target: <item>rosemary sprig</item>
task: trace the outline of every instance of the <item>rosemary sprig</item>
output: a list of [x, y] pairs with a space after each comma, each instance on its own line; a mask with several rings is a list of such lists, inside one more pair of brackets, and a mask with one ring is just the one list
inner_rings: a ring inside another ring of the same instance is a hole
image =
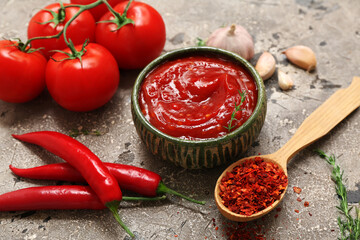
[[74, 129], [70, 131], [69, 132], [69, 136], [74, 138], [79, 136], [82, 135], [89, 135], [100, 136], [102, 135], [99, 131], [95, 130], [89, 131], [85, 129], [81, 129], [83, 128], [79, 129]]
[[225, 125], [224, 129], [225, 127], [228, 131], [229, 132], [237, 125], [232, 126], [232, 122], [236, 120], [237, 120], [235, 116], [238, 111], [242, 111], [243, 109], [242, 110], [241, 106], [245, 100], [246, 96], [246, 91], [240, 92], [240, 90], [238, 90], [239, 93], [241, 97], [241, 100], [238, 106], [235, 101], [235, 108], [233, 112], [232, 113], [230, 121], [227, 127]]
[[340, 229], [340, 233], [341, 235], [339, 239], [344, 240], [360, 240], [360, 212], [359, 208], [355, 207], [356, 215], [354, 219], [350, 213], [353, 208], [348, 206], [347, 197], [347, 193], [346, 188], [344, 184], [343, 177], [343, 171], [341, 171], [339, 165], [336, 165], [335, 160], [335, 155], [327, 156], [322, 150], [316, 150], [317, 153], [323, 158], [333, 167], [332, 171], [332, 175], [331, 177], [334, 182], [336, 186], [335, 185], [336, 192], [340, 199], [340, 203], [337, 207], [342, 215], [346, 218], [344, 219], [338, 216], [338, 225]]

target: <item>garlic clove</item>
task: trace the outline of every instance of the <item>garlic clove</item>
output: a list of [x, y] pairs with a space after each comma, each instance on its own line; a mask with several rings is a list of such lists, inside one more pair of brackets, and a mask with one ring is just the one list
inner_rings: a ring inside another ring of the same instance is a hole
[[259, 58], [256, 64], [255, 68], [258, 72], [261, 77], [264, 81], [268, 79], [274, 74], [276, 67], [276, 61], [272, 54], [268, 52], [264, 52]]
[[217, 29], [210, 35], [206, 43], [207, 47], [208, 46], [224, 49], [235, 53], [239, 55], [249, 61], [254, 55], [254, 45], [253, 40], [251, 36], [245, 28], [239, 25], [233, 25]]
[[315, 54], [312, 49], [306, 46], [299, 45], [287, 49], [281, 53], [285, 54], [289, 61], [298, 66], [308, 71], [309, 72], [315, 69], [317, 63]]
[[284, 72], [280, 70], [278, 70], [278, 83], [280, 88], [285, 91], [291, 89], [294, 85], [294, 83], [290, 76]]

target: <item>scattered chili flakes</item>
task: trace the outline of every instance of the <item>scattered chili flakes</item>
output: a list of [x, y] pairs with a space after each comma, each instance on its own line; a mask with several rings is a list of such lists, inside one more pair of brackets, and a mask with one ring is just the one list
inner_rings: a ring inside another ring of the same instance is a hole
[[287, 187], [288, 179], [283, 170], [276, 164], [269, 162], [265, 162], [263, 158], [259, 157], [256, 157], [252, 159], [245, 161], [240, 165], [236, 166], [231, 172], [227, 172], [225, 176], [222, 178], [219, 186], [220, 190], [219, 194], [222, 200], [222, 203], [231, 211], [235, 213], [249, 216], [266, 208], [275, 202], [275, 201], [280, 199], [281, 195]]
[[293, 191], [298, 194], [300, 194], [302, 190], [301, 188], [297, 187], [293, 187]]
[[[221, 230], [222, 232], [221, 236], [225, 238], [225, 235], [227, 240], [266, 240], [265, 233], [266, 230], [259, 224], [255, 222], [247, 223], [248, 222], [238, 223], [226, 221], [224, 221], [220, 224], [222, 224]], [[215, 230], [219, 229], [216, 225]]]
[[261, 225], [257, 224], [238, 223], [237, 225], [233, 225], [228, 227], [226, 230], [226, 236], [227, 234], [229, 240], [266, 240], [265, 234], [263, 229]]
[[294, 211], [297, 213], [299, 213], [299, 210], [295, 209]]
[[305, 201], [304, 204], [305, 207], [309, 207], [309, 202], [307, 201]]
[[302, 200], [299, 196], [297, 199], [298, 202], [301, 202]]
[[312, 215], [309, 211], [309, 216], [313, 216]]

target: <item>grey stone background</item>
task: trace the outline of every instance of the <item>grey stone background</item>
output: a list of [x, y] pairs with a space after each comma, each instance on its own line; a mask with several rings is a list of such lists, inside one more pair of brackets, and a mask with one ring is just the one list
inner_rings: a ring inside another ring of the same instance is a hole
[[[268, 111], [266, 121], [258, 139], [246, 155], [273, 153], [289, 140], [303, 120], [335, 91], [348, 86], [353, 76], [360, 75], [360, 21], [359, 17], [360, 1], [312, 0], [249, 0], [245, 1], [165, 0], [151, 1], [145, 0], [160, 12], [165, 21], [167, 29], [167, 41], [164, 51], [195, 45], [197, 36], [206, 39], [215, 28], [234, 23], [244, 25], [254, 38], [256, 55], [252, 61], [254, 65], [262, 51], [269, 51], [277, 58], [277, 67], [290, 75], [294, 79], [295, 88], [286, 92], [281, 91], [277, 84], [276, 74], [265, 82], [268, 101]], [[27, 180], [14, 176], [8, 168], [9, 163], [19, 167], [29, 167], [62, 161], [40, 148], [23, 144], [11, 138], [11, 134], [42, 130], [53, 130], [66, 133], [74, 129], [96, 130], [102, 132], [101, 136], [84, 135], [76, 137], [104, 161], [130, 164], [143, 167], [159, 173], [167, 185], [183, 193], [207, 202], [205, 206], [198, 206], [175, 197], [169, 197], [166, 201], [149, 203], [122, 203], [120, 211], [123, 220], [136, 234], [138, 239], [227, 239], [228, 226], [235, 224], [223, 218], [217, 210], [213, 198], [213, 189], [217, 178], [226, 166], [222, 166], [215, 169], [187, 170], [174, 166], [170, 163], [156, 161], [147, 151], [137, 135], [131, 119], [130, 106], [130, 96], [133, 82], [139, 71], [122, 71], [119, 89], [111, 101], [100, 109], [87, 113], [75, 113], [64, 110], [54, 102], [46, 91], [33, 101], [23, 104], [13, 104], [0, 101], [0, 194], [22, 188], [41, 185], [56, 184], [56, 182]], [[329, 134], [294, 157], [288, 166], [289, 180], [289, 189], [280, 206], [280, 211], [274, 211], [261, 219], [247, 224], [251, 228], [260, 226], [267, 239], [336, 239], [339, 235], [336, 219], [339, 214], [335, 207], [339, 203], [330, 177], [331, 169], [325, 161], [313, 153], [313, 149], [318, 148], [336, 156], [346, 178], [349, 191], [349, 201], [354, 205], [360, 201], [360, 158], [359, 141], [360, 113], [358, 108]], [[81, 210], [55, 211], [0, 212], [0, 239], [127, 239], [126, 235], [107, 210], [101, 211]], [[55, 1], [43, 0], [0, 0], [0, 38], [19, 37], [25, 41], [28, 21], [39, 9]], [[307, 45], [316, 52], [318, 63], [317, 71], [308, 73], [288, 63], [280, 51], [297, 44]], [[300, 196], [292, 191], [293, 185], [302, 188]], [[309, 201], [310, 207], [304, 207], [304, 201]], [[296, 201], [299, 196], [303, 202]]]

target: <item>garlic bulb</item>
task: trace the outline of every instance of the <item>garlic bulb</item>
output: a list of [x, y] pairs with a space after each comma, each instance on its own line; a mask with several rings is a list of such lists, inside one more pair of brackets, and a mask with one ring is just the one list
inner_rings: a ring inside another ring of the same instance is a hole
[[249, 61], [254, 55], [254, 45], [253, 40], [251, 36], [246, 29], [239, 25], [233, 25], [217, 29], [210, 35], [206, 43], [207, 46], [215, 47], [227, 50], [235, 53], [239, 55]]
[[306, 46], [298, 45], [299, 46], [295, 46], [288, 49], [283, 52], [281, 52], [285, 54], [289, 61], [298, 66], [308, 71], [309, 72], [315, 69], [317, 63], [315, 54], [312, 49]]
[[282, 71], [280, 70], [278, 70], [278, 81], [279, 87], [283, 90], [288, 90], [292, 88], [294, 84], [292, 79], [291, 79], [289, 75], [288, 75]]
[[276, 61], [272, 54], [268, 52], [264, 52], [259, 58], [256, 64], [255, 68], [258, 72], [261, 77], [264, 81], [268, 79], [274, 74], [276, 67]]

